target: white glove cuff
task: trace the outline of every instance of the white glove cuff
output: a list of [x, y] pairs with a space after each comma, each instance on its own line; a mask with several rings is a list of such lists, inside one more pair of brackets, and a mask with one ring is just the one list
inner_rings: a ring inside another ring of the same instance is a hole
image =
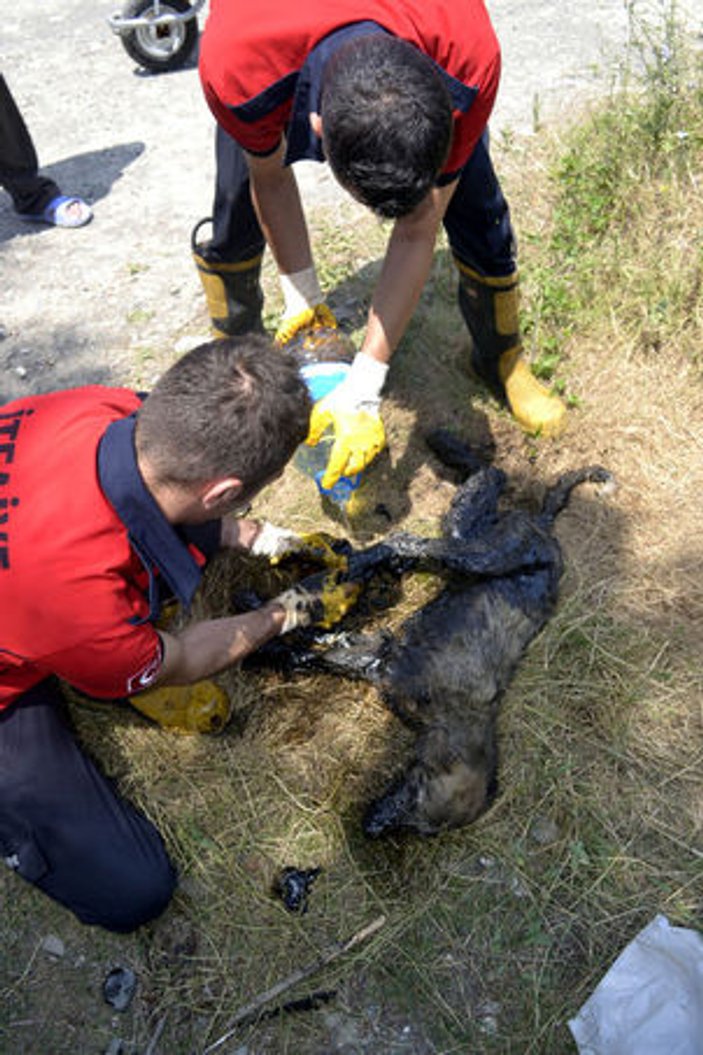
[[354, 403], [360, 410], [364, 410], [370, 413], [378, 413], [381, 399], [381, 392], [385, 382], [389, 366], [362, 352], [358, 352], [351, 365], [349, 373], [343, 384], [345, 391], [345, 398]]
[[308, 309], [313, 308], [322, 302], [322, 295], [314, 266], [291, 274], [280, 274], [279, 278], [284, 298], [284, 310], [282, 318], [284, 322]]
[[272, 558], [280, 556], [292, 549], [299, 540], [295, 534], [285, 529], [276, 526], [268, 521], [264, 521], [250, 549], [251, 555]]

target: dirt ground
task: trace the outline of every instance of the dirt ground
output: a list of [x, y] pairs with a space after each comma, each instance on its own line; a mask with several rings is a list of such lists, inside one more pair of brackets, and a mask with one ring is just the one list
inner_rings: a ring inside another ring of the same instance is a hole
[[[42, 167], [67, 192], [81, 193], [94, 207], [94, 222], [76, 232], [22, 224], [16, 217], [4, 192], [0, 196], [0, 399], [6, 400], [28, 392], [88, 382], [148, 384], [161, 367], [156, 350], [181, 352], [207, 333], [203, 298], [188, 248], [193, 223], [210, 212], [214, 173], [213, 124], [200, 90], [195, 64], [171, 74], [150, 76], [135, 66], [105, 21], [116, 7], [108, 0], [63, 0], [37, 8], [33, 0], [15, 0], [2, 23], [2, 70], [22, 110], [35, 141]], [[504, 51], [504, 76], [493, 124], [496, 161], [500, 161], [500, 132], [529, 133], [535, 122], [568, 111], [580, 97], [606, 87], [610, 62], [620, 54], [626, 39], [625, 9], [617, 0], [598, 0], [586, 6], [578, 0], [494, 0], [489, 4]], [[300, 179], [310, 207], [332, 209], [341, 195], [325, 167], [303, 165]]]

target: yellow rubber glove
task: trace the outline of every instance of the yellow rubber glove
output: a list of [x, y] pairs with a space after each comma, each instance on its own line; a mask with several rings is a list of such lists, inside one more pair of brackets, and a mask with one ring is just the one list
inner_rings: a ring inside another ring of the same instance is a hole
[[328, 629], [337, 623], [355, 604], [361, 590], [360, 584], [343, 581], [338, 573], [319, 573], [304, 580], [275, 598], [274, 603], [281, 605], [285, 611], [285, 620], [280, 632], [282, 634], [298, 628], [312, 626]]
[[345, 554], [337, 552], [333, 547], [336, 538], [325, 533], [310, 533], [301, 536], [302, 547], [298, 552], [302, 557], [320, 564], [332, 571], [345, 572], [348, 567], [348, 558]]
[[307, 443], [316, 446], [326, 431], [331, 428], [334, 434], [334, 441], [325, 473], [321, 481], [322, 488], [331, 489], [341, 476], [352, 476], [364, 470], [386, 446], [385, 430], [380, 414], [380, 394], [389, 367], [360, 351], [355, 357], [345, 380], [313, 407]]
[[[301, 312], [281, 322], [276, 332], [274, 339], [276, 344], [282, 347], [288, 344], [296, 338], [303, 339], [314, 336], [315, 331], [328, 330], [336, 330], [338, 326], [337, 321], [333, 313], [323, 302]], [[322, 336], [319, 332], [318, 339]]]
[[335, 404], [333, 398], [320, 400], [314, 407], [311, 416], [309, 433], [306, 442], [315, 447], [330, 426], [334, 431], [335, 439], [321, 485], [326, 490], [332, 488], [342, 476], [352, 476], [364, 470], [386, 446], [385, 429], [380, 415], [360, 410], [348, 410]]
[[141, 713], [170, 731], [189, 734], [222, 732], [231, 715], [232, 705], [225, 691], [213, 681], [203, 680], [191, 685], [181, 686], [166, 686], [145, 691], [130, 698], [130, 704]]

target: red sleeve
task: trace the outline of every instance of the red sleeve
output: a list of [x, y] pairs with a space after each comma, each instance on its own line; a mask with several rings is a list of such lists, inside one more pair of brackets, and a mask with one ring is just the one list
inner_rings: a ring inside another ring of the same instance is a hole
[[147, 688], [154, 682], [162, 667], [163, 653], [161, 638], [151, 622], [136, 627], [126, 623], [88, 640], [62, 650], [59, 654], [42, 657], [42, 665], [74, 687], [92, 697], [110, 699], [127, 696]]
[[500, 79], [500, 54], [498, 53], [487, 74], [486, 80], [477, 94], [471, 106], [467, 112], [454, 111], [452, 143], [448, 159], [442, 171], [442, 175], [456, 174], [467, 163], [486, 127], [494, 105]]
[[252, 154], [265, 156], [274, 152], [280, 143], [290, 115], [292, 101], [288, 100], [262, 118], [254, 122], [245, 122], [238, 118], [231, 109], [224, 105], [209, 83], [203, 79], [203, 88], [207, 103], [217, 122], [244, 150]]

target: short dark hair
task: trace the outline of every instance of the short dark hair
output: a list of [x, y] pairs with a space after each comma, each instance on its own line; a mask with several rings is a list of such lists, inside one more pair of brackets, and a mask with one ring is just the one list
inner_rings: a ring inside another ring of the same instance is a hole
[[450, 94], [433, 62], [411, 44], [386, 33], [379, 32], [357, 37], [341, 45], [328, 62], [324, 73], [321, 108], [325, 152], [335, 177], [357, 199], [383, 217], [394, 218], [408, 214], [428, 193], [448, 155], [452, 126], [452, 107]]
[[283, 469], [297, 447], [307, 436], [312, 402], [295, 360], [262, 336], [248, 335], [214, 340], [193, 349], [173, 364], [160, 378], [138, 411], [135, 441], [138, 455], [147, 459], [159, 482], [183, 484], [198, 483], [236, 475], [247, 488], [260, 486]]

